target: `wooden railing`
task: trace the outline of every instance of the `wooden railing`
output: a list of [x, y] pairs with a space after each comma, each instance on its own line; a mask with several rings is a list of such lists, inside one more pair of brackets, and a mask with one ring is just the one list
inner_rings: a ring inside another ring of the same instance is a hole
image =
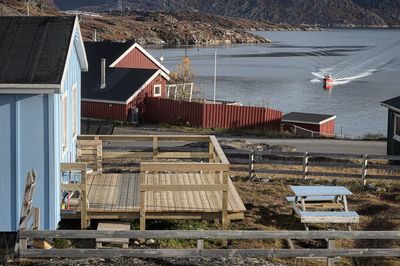
[[[80, 199], [79, 201], [81, 205], [81, 228], [86, 229], [89, 225], [88, 217], [87, 214], [88, 204], [87, 194], [88, 190], [87, 185], [87, 163], [60, 163], [60, 170], [62, 174], [61, 177], [62, 178], [61, 183], [61, 192], [66, 191], [71, 192], [78, 191]], [[64, 183], [64, 174], [70, 175], [74, 172], [79, 172], [80, 176], [79, 180], [75, 180], [72, 182]]]
[[[400, 257], [400, 249], [395, 247], [389, 248], [359, 248], [335, 247], [335, 240], [400, 240], [400, 231], [179, 231], [173, 230], [141, 231], [137, 230], [129, 231], [96, 231], [66, 230], [44, 231], [33, 230], [20, 232], [19, 238], [24, 240], [36, 238], [49, 239], [84, 239], [107, 238], [152, 239], [197, 239], [198, 244], [197, 248], [181, 249], [136, 249], [59, 249], [55, 248], [47, 250], [33, 249], [28, 249], [24, 248], [19, 250], [20, 256], [25, 257], [41, 258], [64, 257], [78, 258], [97, 257], [132, 256], [142, 258], [162, 258], [171, 257], [175, 258], [190, 257], [281, 257], [326, 258], [327, 265], [333, 265], [335, 257]], [[204, 249], [203, 240], [215, 240], [216, 239], [257, 240], [284, 240], [289, 239], [296, 240], [315, 239], [328, 240], [328, 248], [323, 248], [275, 249], [276, 248], [242, 249]]]
[[[220, 191], [222, 195], [221, 217], [223, 228], [226, 228], [228, 224], [228, 179], [229, 163], [215, 136], [201, 135], [83, 135], [78, 137], [80, 145], [84, 146], [85, 142], [92, 144], [97, 144], [93, 142], [98, 141], [97, 145], [101, 146], [102, 151], [97, 153], [96, 160], [99, 160], [99, 154], [101, 154], [102, 165], [100, 168], [106, 171], [105, 165], [110, 164], [114, 170], [117, 163], [135, 162], [128, 165], [129, 172], [136, 167], [140, 173], [140, 228], [145, 230], [146, 212], [146, 193], [152, 191]], [[147, 181], [150, 173], [160, 174], [165, 172], [170, 173], [209, 173], [215, 176], [213, 184], [169, 185], [150, 185]], [[175, 147], [182, 143], [192, 143], [202, 147]], [[81, 158], [89, 163], [93, 152], [86, 152], [88, 160]]]
[[[259, 174], [293, 175], [301, 177], [305, 179], [318, 176], [323, 177], [333, 177], [356, 178], [360, 178], [365, 186], [367, 179], [400, 179], [400, 165], [394, 165], [393, 161], [400, 161], [400, 156], [357, 154], [322, 153], [298, 152], [253, 151], [229, 150], [224, 150], [232, 164], [231, 171], [247, 172], [250, 179], [253, 179]], [[283, 169], [273, 169], [277, 166], [288, 166]], [[350, 173], [334, 169], [348, 169]], [[299, 169], [286, 169], [290, 167], [296, 167]]]

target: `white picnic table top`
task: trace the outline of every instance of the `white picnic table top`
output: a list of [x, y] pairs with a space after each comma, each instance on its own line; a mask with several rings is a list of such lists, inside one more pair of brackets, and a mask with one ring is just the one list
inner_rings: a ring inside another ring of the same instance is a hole
[[352, 195], [352, 192], [350, 191], [346, 188], [342, 186], [289, 186], [297, 197], [318, 196], [335, 196], [348, 195]]

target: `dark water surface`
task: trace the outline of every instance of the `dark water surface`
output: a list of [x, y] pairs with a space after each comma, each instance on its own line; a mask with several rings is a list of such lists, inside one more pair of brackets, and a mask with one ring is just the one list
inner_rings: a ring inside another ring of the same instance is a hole
[[[287, 112], [296, 111], [336, 114], [336, 133], [354, 136], [361, 136], [367, 133], [380, 133], [386, 135], [386, 109], [379, 105], [381, 101], [400, 95], [400, 30], [330, 30], [319, 32], [256, 32], [272, 40], [273, 44], [237, 45], [210, 47], [189, 47], [186, 54], [191, 58], [193, 68], [197, 75], [197, 83], [204, 91], [207, 98], [213, 98], [214, 51], [217, 50], [217, 99], [239, 101], [247, 105], [265, 106]], [[162, 55], [165, 59], [163, 63], [169, 70], [174, 70], [184, 55], [186, 49], [182, 48], [165, 49], [161, 50], [150, 50], [151, 54], [158, 58]], [[338, 84], [330, 91], [323, 90], [320, 76], [327, 73], [333, 74]]]

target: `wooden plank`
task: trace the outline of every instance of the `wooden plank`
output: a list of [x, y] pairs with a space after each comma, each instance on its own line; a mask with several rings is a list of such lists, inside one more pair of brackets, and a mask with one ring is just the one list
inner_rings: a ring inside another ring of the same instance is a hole
[[[221, 161], [221, 162], [225, 164], [229, 164], [229, 162], [224, 153], [221, 147], [220, 146], [218, 141], [214, 135], [210, 136], [210, 139], [214, 147], [214, 149], [217, 155]], [[227, 170], [229, 170], [228, 168]]]
[[[98, 224], [97, 230], [100, 231], [129, 231], [130, 229], [130, 224], [128, 223], [120, 223], [122, 222], [116, 223], [109, 223], [102, 222]], [[96, 243], [118, 243], [126, 244], [126, 246], [129, 242], [129, 238], [96, 238]]]
[[[211, 207], [207, 198], [207, 194], [209, 190], [205, 190], [207, 191], [200, 191], [199, 193], [202, 204], [202, 205], [204, 208], [204, 210], [209, 212], [211, 211]], [[205, 184], [209, 185], [206, 179], [206, 174], [204, 173], [193, 173], [194, 176], [196, 181], [196, 184], [202, 185]], [[216, 186], [214, 185], [210, 184], [213, 186]]]
[[[284, 170], [266, 169], [255, 169], [255, 172], [258, 173], [263, 173], [278, 174], [295, 175], [302, 175], [303, 171], [293, 170]], [[246, 167], [246, 171], [248, 170]]]
[[205, 135], [86, 135], [84, 136], [79, 136], [80, 141], [81, 140], [88, 139], [92, 139], [95, 137], [103, 141], [152, 141], [153, 137], [156, 136], [162, 141], [201, 141], [208, 142], [209, 140], [209, 136]]
[[294, 231], [271, 231], [249, 230], [207, 230], [203, 231], [185, 230], [149, 230], [142, 232], [137, 230], [129, 231], [106, 231], [84, 230], [24, 230], [19, 233], [21, 238], [51, 238], [74, 239], [89, 239], [115, 237], [126, 237], [131, 239], [138, 238], [146, 238], [161, 239], [166, 238], [189, 239], [221, 239], [225, 238], [234, 239], [285, 239], [289, 238], [294, 239], [334, 239], [338, 240], [342, 239], [365, 240], [400, 240], [400, 231], [306, 231], [302, 230]]
[[65, 171], [63, 172], [70, 171], [80, 171], [85, 170], [85, 172], [87, 168], [87, 164], [85, 163], [60, 163], [60, 171]]
[[177, 172], [183, 172], [206, 171], [229, 171], [229, 163], [195, 163], [193, 162], [189, 163], [185, 163], [179, 162], [181, 163], [161, 162], [141, 162], [140, 167], [140, 171], [158, 172], [162, 171]]
[[152, 158], [153, 154], [152, 152], [114, 152], [106, 151], [104, 152], [103, 153], [103, 159], [135, 159], [148, 158]]
[[[197, 205], [195, 197], [193, 192], [190, 191], [186, 191], [188, 200], [189, 200], [189, 206], [190, 210], [194, 210]], [[184, 184], [187, 185], [191, 184], [190, 178], [188, 173], [183, 173], [184, 180]]]
[[320, 176], [333, 177], [337, 177], [354, 178], [361, 178], [361, 174], [356, 174], [344, 173], [326, 172], [307, 172], [307, 175], [312, 176]]
[[[182, 209], [180, 210], [188, 210], [190, 209], [189, 205], [190, 206], [189, 202], [188, 195], [187, 191], [182, 191], [181, 194]], [[183, 174], [181, 173], [177, 173], [176, 175], [177, 179], [177, 183], [178, 185], [182, 185], [185, 184]]]
[[[160, 185], [143, 185], [141, 188], [142, 191], [162, 191], [160, 192], [166, 191], [164, 192], [171, 191], [197, 191], [195, 192], [204, 191], [228, 191], [230, 186], [222, 184], [216, 185], [195, 185], [197, 184], [191, 185], [166, 185], [162, 184]], [[193, 179], [196, 176], [192, 175]]]
[[158, 154], [158, 158], [177, 159], [206, 159], [210, 158], [210, 154], [203, 152], [159, 152]]
[[173, 258], [186, 257], [209, 257], [213, 258], [228, 257], [289, 257], [339, 257], [400, 257], [400, 249], [395, 248], [389, 249], [384, 249], [360, 248], [358, 249], [106, 249], [102, 250], [94, 249], [54, 249], [44, 250], [34, 249], [22, 250], [20, 255], [23, 257], [48, 258], [57, 257], [84, 258], [94, 258], [99, 257], [103, 258], [110, 257], [127, 257], [150, 258], [162, 258], [169, 257]]

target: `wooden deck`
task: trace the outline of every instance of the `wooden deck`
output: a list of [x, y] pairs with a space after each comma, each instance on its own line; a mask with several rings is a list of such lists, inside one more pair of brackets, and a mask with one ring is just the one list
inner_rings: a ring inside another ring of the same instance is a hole
[[[139, 174], [131, 173], [93, 174], [87, 176], [88, 198], [88, 217], [92, 219], [112, 219], [139, 218], [140, 206], [140, 179]], [[147, 191], [145, 205], [146, 215], [149, 219], [171, 219], [176, 218], [211, 219], [220, 218], [222, 209], [222, 193], [218, 191]], [[148, 174], [146, 180], [146, 185], [204, 185], [215, 184], [214, 179], [214, 174], [186, 173], [156, 173], [154, 174]], [[239, 219], [243, 218], [245, 207], [236, 189], [229, 178], [228, 203], [228, 219]], [[70, 211], [62, 213], [62, 218], [79, 218], [81, 209], [80, 203], [76, 201], [71, 201]]]

